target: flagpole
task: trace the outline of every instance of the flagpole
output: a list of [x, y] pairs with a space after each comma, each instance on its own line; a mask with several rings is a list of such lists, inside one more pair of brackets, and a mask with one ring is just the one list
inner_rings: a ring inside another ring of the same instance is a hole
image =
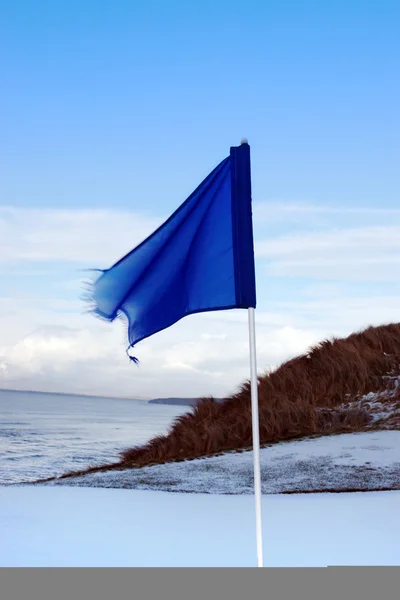
[[[261, 510], [261, 481], [260, 458], [259, 410], [258, 401], [258, 381], [257, 372], [256, 349], [255, 318], [255, 304], [248, 305], [249, 340], [250, 358], [251, 403], [252, 415], [253, 464], [256, 526], [257, 556], [257, 567], [263, 567], [262, 521]], [[248, 180], [245, 185], [251, 202], [250, 159], [248, 155]], [[247, 138], [243, 138], [240, 144], [248, 144]], [[255, 302], [255, 291], [253, 301]]]
[[260, 462], [259, 412], [258, 405], [258, 384], [256, 354], [255, 321], [255, 308], [248, 308], [249, 337], [250, 357], [251, 393], [252, 421], [253, 457], [255, 503], [256, 523], [257, 559], [257, 567], [263, 567], [262, 523], [261, 512], [261, 485]]

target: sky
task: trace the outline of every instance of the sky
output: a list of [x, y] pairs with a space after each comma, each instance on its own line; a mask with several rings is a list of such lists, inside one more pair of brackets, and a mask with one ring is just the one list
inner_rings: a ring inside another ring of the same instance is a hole
[[328, 337], [346, 335], [363, 327], [400, 320], [400, 285], [397, 275], [400, 259], [400, 37], [400, 5], [394, 1], [301, 2], [275, 1], [184, 2], [179, 0], [52, 2], [1, 2], [0, 37], [1, 91], [0, 95], [0, 387], [135, 397], [225, 395], [236, 390], [249, 373], [247, 314], [239, 310], [191, 316], [137, 345], [138, 368], [125, 355], [126, 333], [121, 322], [103, 323], [89, 314], [82, 298], [89, 268], [108, 268], [162, 223], [242, 138], [248, 138], [251, 148], [253, 201], [258, 303], [256, 314], [258, 366], [261, 373]]

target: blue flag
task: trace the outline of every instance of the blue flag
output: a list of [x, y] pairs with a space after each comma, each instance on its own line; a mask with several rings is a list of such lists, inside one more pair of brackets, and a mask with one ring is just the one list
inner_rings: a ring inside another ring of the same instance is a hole
[[203, 312], [230, 309], [256, 307], [256, 293], [251, 200], [250, 151], [248, 143], [243, 142], [240, 146], [230, 148], [230, 155], [221, 162], [163, 225], [138, 246], [109, 269], [104, 271], [93, 285], [94, 313], [112, 322], [116, 317], [125, 315], [128, 321], [128, 337], [131, 348], [140, 341], [172, 325], [187, 315]]

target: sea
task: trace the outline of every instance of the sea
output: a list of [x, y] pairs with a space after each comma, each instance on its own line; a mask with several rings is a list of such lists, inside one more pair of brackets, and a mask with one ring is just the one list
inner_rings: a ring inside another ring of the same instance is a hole
[[60, 475], [66, 472], [118, 460], [120, 453], [125, 449], [144, 443], [156, 435], [167, 433], [177, 416], [192, 410], [190, 406], [181, 406], [162, 404], [152, 404], [142, 400], [120, 399], [44, 393], [0, 390], [0, 484], [14, 484], [30, 482], [43, 478]]

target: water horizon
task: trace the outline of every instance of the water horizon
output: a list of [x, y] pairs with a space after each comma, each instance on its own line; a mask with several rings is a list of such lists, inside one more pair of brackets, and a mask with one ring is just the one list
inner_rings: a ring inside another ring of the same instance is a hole
[[30, 482], [45, 477], [58, 476], [66, 472], [119, 460], [120, 453], [127, 448], [143, 444], [154, 436], [167, 433], [176, 417], [192, 409], [189, 405], [152, 404], [147, 400], [128, 398], [115, 398], [72, 394], [0, 389], [0, 484]]

